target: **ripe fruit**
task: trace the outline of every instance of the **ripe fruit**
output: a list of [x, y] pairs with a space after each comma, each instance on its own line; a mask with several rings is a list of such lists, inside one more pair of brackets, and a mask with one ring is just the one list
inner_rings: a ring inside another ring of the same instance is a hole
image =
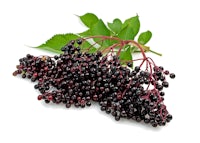
[[[156, 66], [152, 59], [146, 57], [143, 52], [144, 57], [140, 66], [136, 66], [133, 70], [127, 67], [132, 67], [132, 62], [128, 62], [126, 66], [122, 65], [118, 55], [112, 54], [112, 50], [104, 55], [104, 53], [100, 51], [96, 53], [81, 52], [79, 47], [85, 39], [79, 39], [71, 41], [61, 49], [65, 53], [58, 55], [53, 56], [55, 57], [41, 56], [37, 57], [29, 54], [25, 57], [20, 59], [20, 63], [17, 67], [17, 69], [13, 74], [14, 76], [21, 74], [23, 78], [27, 78], [34, 82], [37, 81], [34, 87], [36, 89], [42, 94], [38, 96], [38, 100], [43, 100], [47, 103], [51, 102], [58, 104], [63, 103], [68, 109], [72, 106], [85, 108], [85, 106], [91, 106], [91, 103], [98, 102], [102, 111], [115, 117], [116, 122], [122, 118], [132, 119], [138, 122], [143, 121], [146, 123], [150, 123], [153, 127], [162, 126], [171, 120], [172, 120], [172, 116], [168, 112], [163, 102], [164, 97], [163, 87], [168, 87], [169, 85], [166, 79], [169, 72], [160, 66]], [[170, 73], [170, 78], [175, 78], [175, 74]], [[143, 64], [146, 63], [147, 67], [143, 70]], [[78, 47], [74, 46], [77, 41]], [[126, 40], [123, 44], [128, 44]]]

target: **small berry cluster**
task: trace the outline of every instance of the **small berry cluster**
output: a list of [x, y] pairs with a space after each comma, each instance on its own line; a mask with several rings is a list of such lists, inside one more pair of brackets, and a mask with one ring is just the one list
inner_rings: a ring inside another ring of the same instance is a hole
[[[12, 74], [15, 76], [19, 74], [24, 78], [28, 78], [33, 82], [37, 81], [37, 84], [33, 87], [41, 93], [38, 97], [38, 100], [43, 100], [47, 103], [52, 102], [57, 104], [62, 103], [68, 108], [72, 105], [79, 107], [91, 106], [91, 103], [98, 102], [102, 110], [109, 114], [112, 114], [117, 122], [121, 118], [133, 119], [139, 122], [143, 120], [145, 123], [149, 123], [154, 127], [159, 126], [157, 125], [163, 126], [173, 118], [168, 112], [163, 102], [165, 93], [163, 92], [163, 88], [167, 88], [169, 84], [166, 80], [166, 75], [168, 75], [172, 78], [175, 78], [175, 74], [169, 72], [162, 67], [157, 67], [151, 58], [145, 58], [140, 66], [136, 66], [133, 71], [128, 67], [132, 66], [131, 62], [127, 62], [127, 66], [125, 66], [120, 63], [119, 56], [113, 53], [104, 55], [99, 51], [96, 53], [81, 52], [80, 46], [83, 42], [81, 38], [76, 41], [71, 41], [61, 49], [65, 53], [52, 57], [44, 56], [36, 57], [29, 54], [25, 57], [19, 60], [20, 64], [17, 66], [17, 70]], [[148, 67], [144, 70], [141, 68], [145, 60]]]

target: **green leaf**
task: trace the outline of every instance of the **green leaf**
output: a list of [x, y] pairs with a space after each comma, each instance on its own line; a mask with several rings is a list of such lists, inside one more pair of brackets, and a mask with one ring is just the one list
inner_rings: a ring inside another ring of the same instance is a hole
[[131, 53], [134, 53], [138, 48], [134, 46], [131, 46], [130, 49]]
[[62, 52], [63, 51], [59, 50], [49, 47], [36, 47], [34, 48], [39, 48], [43, 50], [49, 51], [53, 53], [56, 53], [61, 54]]
[[91, 28], [94, 24], [98, 22], [99, 19], [98, 18], [95, 14], [91, 13], [87, 13], [81, 16], [79, 16], [79, 17], [83, 23], [84, 24], [89, 28]]
[[88, 41], [84, 41], [80, 47], [81, 49], [85, 49], [90, 47], [93, 48], [94, 48]]
[[70, 33], [68, 34], [57, 34], [53, 36], [53, 37], [48, 40], [43, 44], [35, 48], [37, 48], [47, 50], [58, 53], [62, 53], [61, 48], [66, 45], [69, 41], [74, 40], [79, 38], [80, 37], [74, 34]]
[[120, 32], [122, 25], [122, 23], [120, 19], [115, 19], [114, 18], [113, 23], [108, 23], [108, 26], [111, 30], [113, 32], [116, 34], [118, 34]]
[[110, 31], [109, 30], [101, 19], [91, 27], [91, 32], [93, 36], [95, 35], [99, 35], [110, 36]]
[[[101, 35], [106, 36], [110, 36], [111, 32], [110, 31], [106, 26], [102, 20], [100, 19], [97, 23], [92, 26], [90, 30], [91, 30], [92, 35], [90, 36], [95, 36], [99, 35], [100, 36]], [[104, 40], [102, 47], [103, 46], [110, 46], [110, 40]], [[96, 41], [96, 42], [100, 40], [99, 38], [95, 38], [94, 41]]]
[[[59, 34], [55, 35], [44, 43], [44, 44], [41, 45], [36, 47], [37, 48], [41, 49], [46, 50], [57, 53], [62, 53], [61, 48], [66, 45], [66, 44], [72, 40], [77, 40], [75, 39], [81, 38], [79, 36], [74, 34], [69, 33], [67, 34]], [[90, 44], [86, 41], [81, 45], [81, 48], [87, 48], [92, 45]]]
[[153, 34], [149, 31], [145, 31], [147, 32], [144, 32], [139, 35], [138, 42], [143, 45], [144, 45], [151, 39], [152, 35]]
[[125, 21], [122, 26], [122, 30], [123, 30], [127, 27], [131, 27], [132, 28], [133, 38], [132, 39], [128, 39], [130, 40], [134, 39], [138, 32], [139, 32], [140, 26], [139, 16], [135, 16], [135, 17], [130, 18], [126, 20]]
[[88, 52], [91, 53], [95, 53], [97, 50], [98, 49], [93, 47], [91, 48], [90, 48]]
[[134, 35], [132, 27], [128, 26], [126, 27], [120, 31], [120, 33], [118, 35], [119, 38], [125, 40], [127, 40], [134, 39]]
[[92, 34], [91, 33], [91, 29], [90, 31], [89, 29], [81, 33], [79, 33], [77, 34], [83, 37], [91, 36]]
[[128, 48], [123, 51], [120, 52], [120, 59], [122, 62], [129, 61], [131, 62], [132, 58], [131, 49], [130, 51], [130, 46], [128, 46]]

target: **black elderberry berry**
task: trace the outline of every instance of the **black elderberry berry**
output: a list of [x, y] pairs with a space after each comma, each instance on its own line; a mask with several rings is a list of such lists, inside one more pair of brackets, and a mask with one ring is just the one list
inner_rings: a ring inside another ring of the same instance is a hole
[[51, 102], [49, 100], [45, 100], [45, 103], [49, 104], [47, 103]]
[[56, 60], [59, 58], [56, 54], [54, 57], [55, 61]]
[[166, 121], [169, 122], [172, 120], [172, 115], [168, 114], [167, 117]]
[[86, 103], [87, 106], [91, 106], [91, 102], [89, 101], [87, 102]]
[[71, 106], [71, 104], [70, 103], [66, 103], [66, 108], [70, 108]]
[[111, 109], [107, 108], [106, 111], [107, 114], [110, 114], [111, 113]]
[[160, 91], [163, 89], [163, 86], [159, 84], [155, 87]]
[[144, 119], [145, 124], [146, 123], [150, 123], [150, 119]]
[[120, 116], [115, 116], [115, 120], [118, 121], [120, 120]]
[[36, 89], [40, 88], [39, 87], [39, 85], [37, 84], [33, 87]]
[[31, 80], [33, 82], [37, 81], [36, 80], [36, 78], [32, 77]]
[[160, 78], [161, 81], [164, 81], [165, 80], [165, 76], [162, 75]]
[[163, 87], [167, 88], [169, 85], [169, 83], [165, 81], [162, 83]]
[[153, 127], [157, 127], [157, 123], [153, 122], [154, 123], [151, 123]]
[[77, 44], [81, 45], [82, 43], [82, 39], [78, 39], [77, 42]]
[[[163, 109], [163, 100], [164, 92], [160, 91], [165, 87], [169, 87], [165, 77], [170, 72], [164, 71], [164, 67], [159, 67], [155, 66], [153, 73], [146, 70], [142, 71], [138, 65], [132, 72], [128, 67], [132, 67], [132, 63], [128, 62], [126, 68], [120, 64], [119, 56], [115, 55], [109, 58], [107, 56], [103, 56], [101, 52], [93, 53], [81, 52], [81, 47], [84, 39], [80, 39], [76, 40], [72, 40], [62, 48], [63, 54], [53, 56], [53, 57], [44, 56], [40, 57], [35, 57], [29, 54], [25, 57], [20, 59], [20, 63], [17, 67], [17, 71], [12, 74], [17, 75], [25, 76], [33, 81], [39, 82], [33, 87], [42, 93], [38, 96], [38, 100], [43, 100], [47, 103], [51, 102], [57, 104], [61, 103], [65, 104], [66, 108], [70, 108], [72, 104], [76, 107], [80, 107], [91, 106], [91, 100], [99, 103], [101, 110], [115, 117], [115, 120], [120, 120], [120, 118], [133, 119], [139, 122], [143, 120], [145, 123], [149, 123], [153, 126], [164, 125], [172, 119], [172, 116], [167, 111]], [[150, 85], [155, 88], [153, 90], [149, 90], [145, 87]], [[173, 74], [169, 76], [173, 79]], [[167, 118], [160, 118], [165, 117]]]
[[163, 72], [165, 73], [163, 74], [168, 75], [169, 73], [169, 71], [167, 70]]
[[[77, 46], [76, 51], [80, 52], [81, 48], [79, 46], [78, 48]], [[81, 53], [78, 53], [77, 56], [80, 57], [81, 55]]]
[[136, 66], [135, 69], [136, 72], [139, 72], [140, 71], [140, 67], [138, 66]]
[[128, 62], [127, 65], [128, 67], [132, 67], [132, 63]]
[[166, 94], [164, 92], [160, 92], [160, 96], [164, 96]]
[[101, 109], [101, 111], [105, 111], [106, 109], [106, 107], [102, 106]]
[[157, 73], [156, 71], [156, 75], [159, 77], [157, 78], [160, 78], [162, 74], [159, 70]]
[[175, 78], [175, 74], [173, 73], [171, 73], [170, 76], [170, 78], [174, 79]]
[[22, 78], [26, 78], [26, 74], [22, 74]]
[[163, 71], [165, 69], [161, 66], [159, 66], [159, 69]]
[[139, 122], [142, 120], [140, 117], [136, 117], [136, 121]]

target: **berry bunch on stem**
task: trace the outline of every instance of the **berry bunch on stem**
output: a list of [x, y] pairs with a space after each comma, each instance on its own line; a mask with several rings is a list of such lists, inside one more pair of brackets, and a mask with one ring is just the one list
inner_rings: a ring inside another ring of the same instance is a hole
[[[23, 78], [28, 78], [33, 82], [37, 82], [34, 87], [35, 89], [39, 90], [38, 100], [43, 100], [47, 103], [51, 102], [58, 104], [62, 103], [68, 108], [72, 106], [85, 108], [85, 106], [89, 106], [93, 103], [98, 102], [102, 111], [112, 115], [115, 119], [117, 121], [123, 118], [132, 119], [138, 121], [138, 122], [143, 121], [146, 123], [150, 123], [153, 127], [164, 125], [172, 119], [172, 115], [169, 114], [164, 103], [164, 88], [168, 88], [169, 84], [167, 81], [167, 75], [171, 78], [175, 78], [175, 74], [171, 73], [160, 66], [157, 66], [151, 58], [146, 56], [142, 47], [136, 42], [132, 40], [122, 40], [114, 37], [100, 36], [89, 37], [71, 41], [62, 48], [63, 54], [57, 55], [53, 57], [47, 56], [34, 56], [29, 54], [25, 57], [19, 60], [20, 64], [17, 66], [17, 70], [13, 74], [14, 76], [19, 75]], [[143, 58], [131, 60], [126, 61], [120, 60], [120, 55], [125, 45], [134, 45], [141, 51]], [[99, 48], [96, 53], [89, 53], [91, 47], [84, 49], [80, 49], [83, 43], [91, 38], [100, 39], [91, 46], [98, 45], [101, 42], [108, 41], [117, 41], [113, 45], [103, 49]], [[140, 65], [136, 66], [132, 68], [133, 61], [141, 61]]]

